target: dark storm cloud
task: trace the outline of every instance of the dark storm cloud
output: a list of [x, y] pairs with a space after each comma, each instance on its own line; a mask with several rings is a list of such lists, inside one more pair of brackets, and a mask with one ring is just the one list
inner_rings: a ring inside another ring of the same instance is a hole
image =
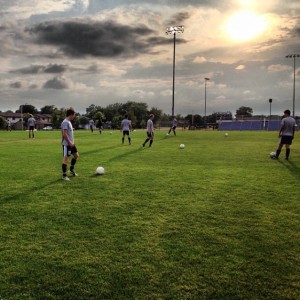
[[11, 88], [15, 88], [18, 89], [22, 87], [22, 86], [21, 82], [17, 81], [18, 82], [11, 83], [10, 86]]
[[171, 18], [171, 19], [166, 22], [167, 25], [171, 26], [178, 25], [176, 26], [183, 25], [184, 25], [184, 21], [185, 21], [190, 18], [190, 14], [187, 12], [181, 12], [176, 14]]
[[44, 72], [47, 73], [64, 73], [62, 72], [66, 71], [66, 66], [64, 65], [50, 64], [44, 68]]
[[[219, 4], [224, 2], [220, 2], [220, 0], [183, 0], [152, 0], [150, 5], [164, 5], [172, 7], [176, 6], [179, 7], [185, 7], [189, 5], [197, 7], [208, 7], [206, 6], [214, 7]], [[127, 5], [138, 5], [149, 4], [149, 0], [127, 0], [125, 5], [124, 2], [124, 0], [101, 0], [103, 1], [95, 0], [90, 0], [89, 3], [88, 11], [91, 12], [99, 11], [105, 9], [107, 9], [118, 6]]]
[[298, 37], [300, 37], [300, 27], [299, 27], [295, 28], [294, 32], [295, 30], [295, 35]]
[[56, 90], [68, 89], [68, 85], [66, 81], [62, 78], [60, 77], [56, 77], [52, 79], [47, 81], [43, 86], [43, 88], [48, 89], [58, 89]]
[[112, 22], [93, 22], [87, 23], [72, 21], [68, 22], [49, 22], [36, 25], [29, 30], [32, 35], [38, 44], [45, 44], [57, 46], [66, 55], [76, 57], [83, 57], [88, 55], [96, 57], [132, 57], [143, 53], [152, 54], [152, 47], [162, 44], [163, 40], [151, 39], [156, 36], [156, 32], [143, 25], [128, 26]]
[[41, 65], [32, 65], [28, 67], [15, 70], [11, 71], [11, 73], [26, 74], [31, 74], [50, 73], [59, 74], [64, 72], [65, 70], [66, 72], [66, 66], [64, 65], [53, 64], [49, 64], [45, 66]]

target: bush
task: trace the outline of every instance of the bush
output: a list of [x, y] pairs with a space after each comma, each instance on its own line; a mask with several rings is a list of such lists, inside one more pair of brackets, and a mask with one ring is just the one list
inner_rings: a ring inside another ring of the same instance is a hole
[[6, 119], [0, 116], [0, 129], [6, 129], [7, 127], [7, 123]]

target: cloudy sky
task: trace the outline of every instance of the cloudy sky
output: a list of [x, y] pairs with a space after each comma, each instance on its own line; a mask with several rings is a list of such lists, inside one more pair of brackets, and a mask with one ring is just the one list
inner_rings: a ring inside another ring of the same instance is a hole
[[[128, 101], [145, 102], [149, 108], [156, 107], [171, 115], [172, 108], [173, 35], [165, 35], [166, 27], [184, 25], [184, 32], [176, 34], [175, 114], [193, 114], [204, 115], [205, 99], [205, 77], [210, 78], [207, 82], [207, 113], [230, 111], [234, 114], [241, 105], [253, 108], [254, 114], [270, 114], [269, 98], [273, 98], [272, 113], [281, 114], [286, 107], [292, 110], [293, 94], [294, 59], [285, 57], [289, 54], [300, 54], [300, 0], [150, 0], [0, 0], [0, 111], [15, 110], [25, 103], [33, 105], [38, 109], [46, 105], [54, 105], [59, 108], [72, 106], [82, 114], [92, 104], [103, 106], [114, 103], [124, 103]], [[296, 61], [296, 114], [300, 115], [300, 57]]]

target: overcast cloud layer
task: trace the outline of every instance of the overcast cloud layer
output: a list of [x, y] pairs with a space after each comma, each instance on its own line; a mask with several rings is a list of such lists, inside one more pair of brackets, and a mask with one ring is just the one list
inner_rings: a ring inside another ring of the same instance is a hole
[[[256, 114], [269, 114], [269, 98], [273, 99], [272, 114], [281, 114], [284, 109], [288, 108], [292, 110], [294, 67], [292, 58], [285, 58], [289, 54], [300, 54], [300, 4], [298, 0], [279, 1], [241, 0], [220, 1], [216, 0], [189, 0], [181, 1], [167, 0], [153, 1], [71, 0], [62, 1], [50, 0], [39, 1], [15, 0], [0, 0], [1, 19], [0, 24], [0, 59], [1, 63], [0, 80], [0, 111], [15, 110], [21, 105], [26, 103], [34, 105], [38, 109], [46, 105], [54, 105], [59, 108], [72, 106], [82, 114], [90, 104], [104, 106], [117, 102], [122, 103], [129, 101], [147, 102], [149, 109], [154, 106], [171, 115], [172, 99], [173, 36], [164, 34], [167, 26], [184, 25], [185, 31], [176, 35], [175, 113], [183, 115], [190, 114], [204, 114], [205, 77], [210, 79], [207, 83], [207, 115], [215, 112], [230, 111], [234, 113], [241, 106], [251, 106]], [[300, 57], [296, 61], [296, 114], [300, 116]], [[257, 17], [246, 24], [245, 16], [250, 13]], [[242, 17], [241, 23], [233, 23], [234, 16]], [[257, 27], [257, 31], [251, 36], [252, 31]]]

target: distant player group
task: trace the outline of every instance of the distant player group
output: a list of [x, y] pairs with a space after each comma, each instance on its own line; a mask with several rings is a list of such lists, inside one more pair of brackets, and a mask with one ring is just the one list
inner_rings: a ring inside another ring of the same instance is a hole
[[[77, 173], [75, 171], [75, 165], [79, 157], [78, 151], [74, 142], [74, 138], [73, 127], [71, 121], [75, 118], [76, 114], [75, 110], [73, 108], [69, 108], [66, 112], [66, 116], [61, 125], [62, 137], [63, 156], [62, 169], [62, 179], [66, 181], [70, 180], [67, 174], [67, 166], [71, 155], [73, 156], [71, 162], [69, 173], [73, 176], [77, 176]], [[292, 143], [294, 136], [295, 131], [296, 123], [294, 118], [290, 116], [290, 110], [285, 110], [284, 115], [281, 121], [281, 126], [279, 132], [280, 141], [276, 152], [271, 153], [271, 158], [278, 159], [280, 155], [283, 146], [285, 145], [286, 149], [285, 154], [285, 159], [289, 160], [290, 153], [291, 151], [290, 147]], [[128, 118], [128, 115], [125, 115], [121, 123], [122, 139], [122, 144], [124, 144], [126, 135], [128, 140], [128, 144], [131, 145], [131, 141], [130, 132], [132, 130], [132, 126], [131, 122]], [[153, 123], [154, 115], [150, 113], [147, 123], [147, 137], [142, 145], [144, 147], [149, 143], [149, 147], [151, 147], [153, 143], [154, 137], [154, 127]], [[171, 127], [169, 130], [168, 135], [172, 130], [176, 137], [176, 133], [177, 121], [175, 117], [174, 117]], [[31, 136], [34, 137], [33, 131]], [[31, 134], [31, 131], [28, 132]]]
[[[79, 153], [76, 147], [74, 140], [74, 136], [72, 122], [76, 115], [74, 108], [69, 108], [66, 112], [66, 116], [61, 125], [62, 137], [63, 156], [62, 169], [62, 180], [67, 181], [71, 181], [67, 174], [68, 164], [70, 156], [73, 156], [71, 161], [70, 170], [70, 174], [73, 176], [78, 176], [75, 170], [75, 165], [79, 157]], [[132, 129], [132, 124], [127, 115], [125, 115], [121, 123], [122, 139], [122, 144], [124, 144], [126, 135], [127, 136], [129, 145], [131, 145], [131, 141], [130, 132]], [[147, 137], [142, 145], [144, 148], [149, 141], [149, 147], [152, 147], [154, 136], [154, 126], [153, 124], [154, 114], [150, 114], [147, 123]], [[174, 118], [172, 125], [169, 132], [173, 131], [176, 136], [176, 132], [177, 120]], [[90, 127], [92, 132], [93, 132], [92, 128], [94, 124], [90, 122]]]

